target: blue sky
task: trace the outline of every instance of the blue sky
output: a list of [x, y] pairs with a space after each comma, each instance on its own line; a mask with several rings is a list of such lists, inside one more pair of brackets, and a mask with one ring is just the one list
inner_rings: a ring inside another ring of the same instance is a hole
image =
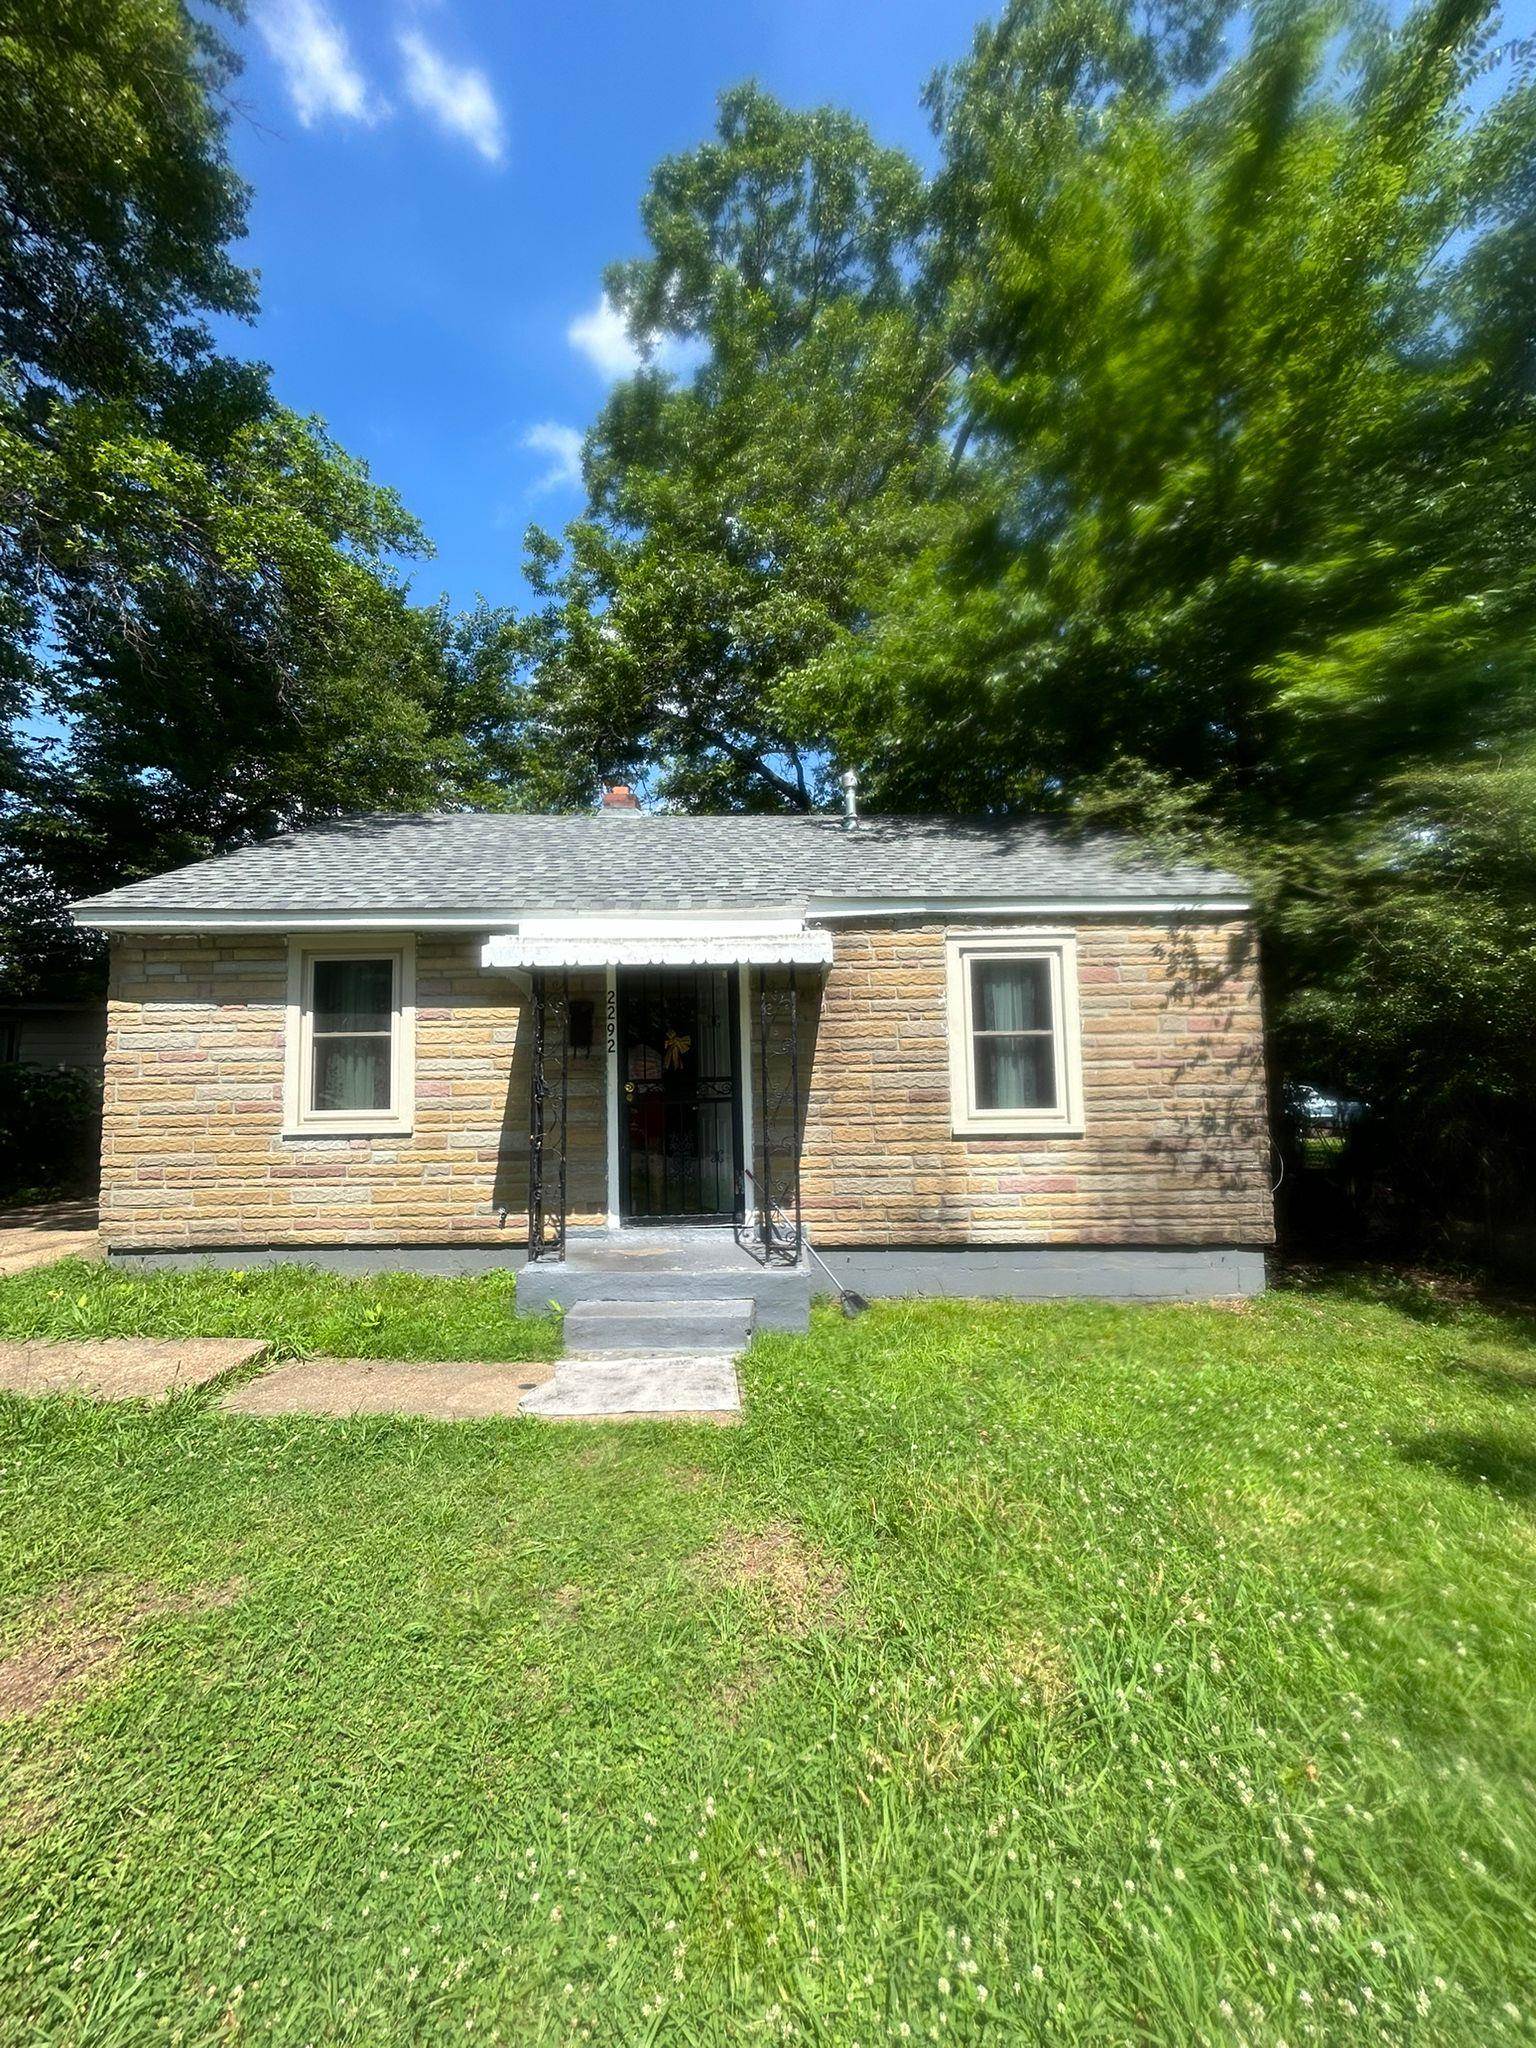
[[749, 75], [797, 106], [835, 100], [864, 116], [882, 140], [930, 154], [918, 91], [931, 69], [965, 50], [983, 3], [979, 0], [558, 0], [551, 6], [484, 0], [256, 0], [239, 38], [246, 60], [230, 147], [254, 194], [242, 258], [261, 272], [261, 316], [234, 344], [271, 363], [283, 402], [322, 415], [342, 443], [397, 489], [437, 543], [437, 559], [415, 572], [418, 595], [515, 601], [521, 594], [521, 535], [531, 517], [556, 526], [579, 509], [573, 444], [626, 359], [625, 342], [600, 303], [602, 266], [641, 249], [637, 206], [652, 164], [709, 132], [718, 91]]

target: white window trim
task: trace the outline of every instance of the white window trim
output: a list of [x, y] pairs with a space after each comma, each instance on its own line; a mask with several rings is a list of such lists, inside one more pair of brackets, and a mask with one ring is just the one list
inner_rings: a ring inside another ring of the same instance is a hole
[[[1078, 1136], [1084, 1132], [1081, 1031], [1076, 934], [1072, 931], [1019, 929], [1004, 931], [965, 931], [946, 934], [948, 1025], [952, 1129], [955, 1135]], [[1057, 1107], [1050, 1109], [979, 1109], [976, 1105], [974, 1038], [971, 1025], [970, 964], [978, 959], [1043, 960], [1049, 965], [1053, 1037], [1056, 1059]]]
[[[409, 1136], [413, 1130], [415, 1063], [415, 940], [411, 934], [341, 935], [326, 934], [289, 940], [285, 1054], [283, 1137]], [[387, 1112], [317, 1111], [307, 1106], [312, 1066], [311, 996], [314, 964], [321, 960], [390, 957], [395, 962], [393, 1027], [391, 1037], [391, 1107]]]

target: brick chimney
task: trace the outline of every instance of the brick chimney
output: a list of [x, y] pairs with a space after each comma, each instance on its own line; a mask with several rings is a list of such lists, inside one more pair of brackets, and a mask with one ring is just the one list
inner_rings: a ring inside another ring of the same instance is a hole
[[630, 787], [621, 783], [604, 786], [600, 806], [605, 810], [638, 810], [640, 807], [638, 798]]

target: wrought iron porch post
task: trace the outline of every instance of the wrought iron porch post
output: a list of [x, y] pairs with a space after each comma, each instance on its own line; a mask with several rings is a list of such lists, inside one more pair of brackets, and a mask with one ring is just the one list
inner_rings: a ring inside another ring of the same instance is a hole
[[556, 1236], [558, 1255], [561, 1260], [565, 1258], [567, 1216], [568, 1115], [571, 1024], [569, 969], [563, 972], [561, 1002], [562, 1012], [559, 1114], [558, 1189], [559, 1206]]
[[765, 1264], [771, 1259], [773, 1243], [770, 1107], [768, 1066], [769, 1050], [769, 1004], [766, 966], [758, 967], [759, 1012], [759, 1064], [762, 1146], [762, 1181], [757, 1191], [760, 1209], [760, 1233]]
[[800, 1164], [801, 1134], [798, 1026], [798, 980], [796, 963], [791, 961], [788, 972], [791, 1092], [790, 1154], [794, 1196], [794, 1239], [791, 1251], [793, 1261], [799, 1263], [803, 1234]]
[[[561, 1032], [558, 1090], [551, 1083], [548, 1073], [549, 999], [545, 972], [535, 971], [531, 980], [531, 1049], [528, 1210], [528, 1258], [533, 1261], [564, 1258], [566, 1231], [570, 1026], [569, 971], [563, 975], [559, 1005]], [[546, 1154], [549, 1141], [549, 1097], [555, 1096], [558, 1114], [556, 1157], [552, 1165]]]
[[535, 972], [531, 979], [531, 1036], [528, 1187], [528, 1259], [536, 1262], [543, 1256], [544, 1212], [543, 1186], [545, 1125], [544, 1104], [545, 989], [543, 973]]

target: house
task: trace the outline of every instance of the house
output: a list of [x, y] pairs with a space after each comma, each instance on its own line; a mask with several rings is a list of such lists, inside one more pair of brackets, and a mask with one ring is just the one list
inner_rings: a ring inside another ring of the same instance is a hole
[[77, 1070], [98, 1081], [101, 1077], [106, 1016], [103, 1001], [61, 998], [0, 1002], [0, 1063]]
[[806, 1241], [847, 1285], [868, 1293], [1233, 1295], [1260, 1289], [1272, 1208], [1258, 961], [1247, 896], [1234, 877], [1044, 824], [936, 817], [682, 816], [647, 813], [617, 790], [594, 813], [367, 816], [323, 824], [75, 904], [78, 921], [112, 935], [100, 1221], [110, 1257], [307, 1255], [342, 1264], [455, 1268], [542, 1259], [554, 1298], [559, 1268], [605, 1245], [632, 1264], [678, 1233], [643, 1239], [644, 1226], [717, 1226], [685, 1241], [801, 1269]]

